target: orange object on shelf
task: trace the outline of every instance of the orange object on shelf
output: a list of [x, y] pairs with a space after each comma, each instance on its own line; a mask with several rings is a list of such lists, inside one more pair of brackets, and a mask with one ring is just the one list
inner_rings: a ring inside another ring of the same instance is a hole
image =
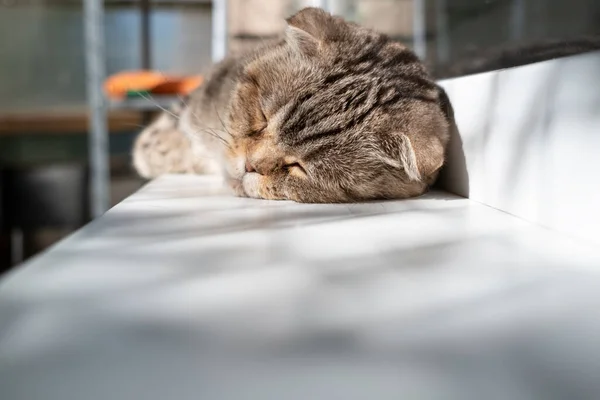
[[130, 91], [145, 91], [153, 94], [168, 95], [187, 95], [201, 84], [203, 79], [202, 76], [169, 76], [159, 72], [143, 70], [138, 71], [126, 71], [115, 74], [106, 79], [104, 85], [104, 91], [109, 98], [120, 99], [125, 98]]
[[192, 76], [190, 77], [185, 77], [166, 81], [157, 85], [151, 89], [151, 93], [165, 95], [172, 94], [187, 95], [195, 89], [202, 83], [203, 79], [201, 76]]

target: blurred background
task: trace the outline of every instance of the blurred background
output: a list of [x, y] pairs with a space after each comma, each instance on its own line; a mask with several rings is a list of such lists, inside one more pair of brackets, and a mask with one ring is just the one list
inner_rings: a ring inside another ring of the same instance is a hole
[[169, 74], [202, 74], [212, 62], [228, 52], [240, 52], [277, 37], [284, 30], [284, 17], [305, 6], [320, 6], [335, 14], [376, 29], [410, 45], [427, 64], [436, 78], [443, 79], [515, 66], [600, 49], [600, 2], [595, 0], [212, 0], [89, 0], [87, 9], [83, 0], [0, 0], [0, 270], [4, 271], [48, 247], [139, 188], [144, 182], [132, 171], [130, 152], [134, 137], [156, 110], [154, 102], [97, 102], [104, 77], [121, 71], [150, 69]]

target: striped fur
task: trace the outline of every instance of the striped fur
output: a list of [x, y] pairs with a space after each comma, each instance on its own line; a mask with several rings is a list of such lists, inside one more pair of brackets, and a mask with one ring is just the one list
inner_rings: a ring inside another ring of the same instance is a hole
[[349, 202], [388, 198], [403, 198], [421, 195], [435, 179], [443, 163], [453, 111], [445, 93], [429, 76], [423, 65], [412, 51], [383, 35], [332, 16], [319, 9], [307, 8], [288, 19], [288, 27], [284, 39], [237, 58], [231, 58], [216, 66], [213, 72], [193, 95], [182, 115], [179, 128], [191, 138], [192, 145], [204, 146], [218, 156], [223, 173], [236, 193], [243, 196], [271, 199], [289, 199], [302, 202]]

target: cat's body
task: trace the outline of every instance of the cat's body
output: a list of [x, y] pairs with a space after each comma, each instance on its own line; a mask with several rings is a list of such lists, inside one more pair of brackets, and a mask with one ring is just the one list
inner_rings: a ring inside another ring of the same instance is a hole
[[[245, 55], [228, 59], [216, 66], [200, 88], [193, 93], [182, 111], [177, 130], [184, 133], [191, 144], [192, 151], [182, 152], [181, 157], [194, 159], [181, 164], [196, 165], [205, 158], [201, 172], [221, 172], [237, 195], [269, 199], [289, 199], [304, 202], [347, 202], [386, 198], [406, 198], [422, 194], [435, 179], [443, 163], [452, 115], [451, 106], [443, 90], [434, 83], [412, 51], [385, 36], [330, 15], [318, 9], [308, 8], [288, 19], [286, 38]], [[167, 170], [161, 172], [191, 172]]]

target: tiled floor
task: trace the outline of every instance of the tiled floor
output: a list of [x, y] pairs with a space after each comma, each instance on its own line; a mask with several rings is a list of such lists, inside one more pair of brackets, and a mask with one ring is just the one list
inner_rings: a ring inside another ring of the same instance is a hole
[[172, 176], [153, 182], [96, 221], [0, 281], [0, 396], [1, 400], [142, 399], [565, 399], [600, 398], [600, 324], [593, 318], [600, 306], [600, 250], [466, 199], [438, 191], [414, 200], [347, 205], [313, 205], [234, 198], [224, 193], [218, 180], [204, 177]]

